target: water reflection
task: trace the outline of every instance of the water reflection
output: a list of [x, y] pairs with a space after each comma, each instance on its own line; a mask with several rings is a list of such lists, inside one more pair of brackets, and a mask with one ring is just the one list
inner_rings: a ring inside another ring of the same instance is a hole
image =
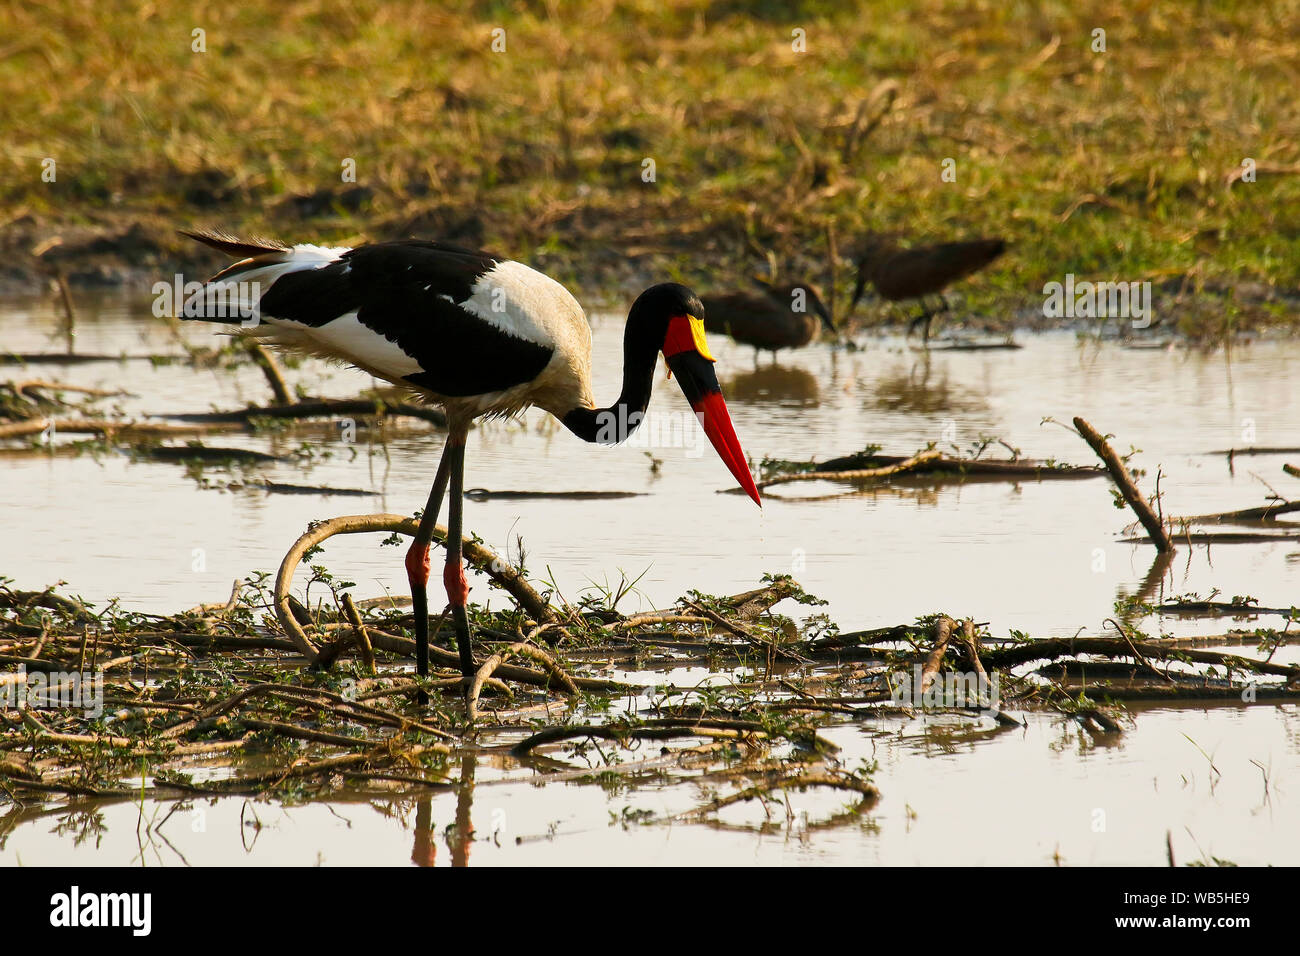
[[788, 366], [772, 365], [734, 375], [724, 383], [724, 393], [729, 401], [751, 404], [777, 403], [815, 408], [821, 401], [820, 387], [816, 376], [803, 368]]
[[460, 784], [457, 794], [455, 824], [447, 831], [446, 838], [451, 854], [452, 867], [465, 867], [469, 865], [470, 850], [474, 837], [472, 811], [477, 754], [473, 749], [467, 749], [462, 756]]
[[965, 386], [950, 382], [948, 363], [940, 358], [941, 368], [936, 371], [934, 367], [936, 363], [929, 354], [924, 354], [907, 368], [897, 364], [880, 374], [868, 391], [868, 405], [878, 409], [919, 413], [954, 412], [973, 412], [986, 410], [987, 403], [980, 395]]
[[[453, 867], [468, 867], [475, 833], [472, 816], [477, 754], [472, 748], [461, 753], [460, 781], [456, 788], [457, 797], [454, 821], [446, 827], [443, 834]], [[437, 848], [432, 796], [425, 794], [417, 797], [415, 826], [411, 859], [416, 866], [431, 867], [436, 865]]]
[[413, 864], [422, 867], [431, 867], [436, 865], [436, 847], [432, 827], [432, 797], [422, 796], [417, 799], [417, 806], [414, 841], [411, 857]]
[[1128, 627], [1136, 626], [1145, 617], [1140, 605], [1158, 603], [1163, 599], [1164, 589], [1163, 584], [1166, 573], [1171, 569], [1175, 552], [1163, 552], [1155, 551], [1151, 564], [1142, 580], [1135, 587], [1131, 587], [1128, 582], [1122, 581], [1117, 588], [1116, 603], [1119, 610], [1119, 619]]

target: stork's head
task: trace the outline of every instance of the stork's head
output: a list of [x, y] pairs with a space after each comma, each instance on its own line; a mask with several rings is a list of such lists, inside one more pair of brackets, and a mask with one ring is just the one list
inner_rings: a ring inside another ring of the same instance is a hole
[[761, 500], [734, 429], [713, 367], [714, 359], [707, 346], [704, 328], [704, 308], [699, 298], [687, 287], [673, 282], [650, 287], [638, 297], [629, 314], [627, 348], [635, 348], [634, 339], [654, 343], [655, 351], [662, 351], [670, 371], [690, 403], [713, 447], [746, 493], [761, 506]]

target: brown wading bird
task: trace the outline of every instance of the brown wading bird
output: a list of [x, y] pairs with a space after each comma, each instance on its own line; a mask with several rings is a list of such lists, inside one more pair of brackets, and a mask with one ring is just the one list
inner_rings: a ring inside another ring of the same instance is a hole
[[[922, 312], [908, 327], [909, 336], [923, 323], [923, 340], [928, 343], [931, 321], [936, 313], [950, 308], [942, 293], [947, 286], [985, 267], [1004, 253], [1007, 243], [1002, 238], [987, 238], [944, 243], [903, 249], [886, 236], [872, 235], [859, 246], [855, 259], [857, 276], [849, 310], [851, 314], [869, 281], [882, 298], [889, 301], [920, 300]], [[930, 308], [925, 299], [932, 294], [940, 299], [941, 308]]]
[[241, 240], [215, 233], [184, 233], [238, 259], [185, 302], [181, 318], [240, 324], [274, 344], [345, 362], [412, 391], [446, 411], [449, 436], [405, 564], [414, 602], [417, 674], [428, 674], [428, 586], [431, 543], [442, 500], [450, 485], [444, 585], [450, 605], [463, 675], [471, 678], [476, 670], [466, 609], [468, 587], [461, 558], [465, 444], [471, 421], [482, 416], [507, 416], [533, 405], [551, 413], [584, 442], [618, 444], [639, 427], [649, 403], [657, 358], [661, 352], [723, 462], [754, 502], [762, 504], [719, 388], [704, 333], [702, 303], [689, 289], [671, 282], [653, 286], [636, 298], [625, 325], [622, 391], [613, 406], [597, 407], [591, 390], [591, 332], [581, 305], [561, 284], [521, 263], [439, 242], [403, 240], [340, 248]]
[[815, 340], [822, 327], [834, 335], [836, 331], [830, 315], [815, 286], [810, 283], [773, 285], [755, 276], [754, 281], [763, 289], [762, 293], [737, 292], [704, 296], [702, 300], [705, 310], [705, 326], [708, 331], [728, 335], [736, 341], [775, 354], [779, 349], [802, 347]]

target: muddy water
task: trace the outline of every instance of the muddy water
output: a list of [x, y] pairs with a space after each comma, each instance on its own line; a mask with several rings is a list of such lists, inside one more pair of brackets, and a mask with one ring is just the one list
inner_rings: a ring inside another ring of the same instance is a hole
[[[831, 729], [848, 762], [875, 759], [883, 800], [870, 815], [835, 826], [816, 826], [845, 802], [840, 795], [805, 794], [789, 819], [775, 811], [768, 829], [756, 805], [730, 810], [709, 825], [623, 826], [625, 811], [678, 812], [706, 799], [704, 785], [685, 774], [619, 793], [571, 780], [533, 787], [525, 771], [481, 758], [472, 795], [451, 793], [383, 808], [364, 803], [256, 808], [264, 824], [250, 850], [239, 841], [241, 799], [206, 804], [204, 820], [176, 815], [156, 856], [168, 863], [406, 862], [417, 841], [440, 865], [468, 855], [472, 862], [870, 862], [1161, 863], [1168, 832], [1180, 861], [1215, 856], [1241, 863], [1299, 863], [1300, 716], [1295, 707], [1147, 709], [1118, 745], [1100, 746], [1070, 723], [1033, 715], [1022, 732], [942, 718]], [[649, 447], [590, 448], [539, 414], [478, 428], [469, 441], [467, 485], [495, 490], [629, 491], [641, 496], [617, 500], [485, 500], [466, 503], [466, 526], [512, 557], [522, 537], [534, 577], [551, 577], [569, 599], [588, 586], [643, 575], [622, 610], [670, 602], [689, 588], [725, 594], [751, 588], [765, 571], [793, 573], [845, 629], [894, 624], [939, 610], [1039, 636], [1099, 633], [1116, 600], [1143, 588], [1153, 550], [1118, 541], [1131, 515], [1115, 509], [1105, 481], [937, 484], [919, 481], [848, 495], [826, 484], [787, 485], [760, 510], [727, 490], [732, 479], [698, 434], [680, 429], [686, 405], [674, 383], [660, 383], [652, 406], [660, 441]], [[1300, 446], [1300, 349], [1291, 341], [1264, 341], [1213, 352], [1133, 350], [1063, 332], [1023, 338], [1023, 350], [917, 354], [896, 340], [870, 340], [858, 352], [816, 345], [773, 363], [727, 341], [713, 345], [741, 443], [753, 458], [824, 459], [873, 445], [904, 455], [932, 441], [967, 447], [994, 435], [1032, 457], [1091, 464], [1080, 438], [1043, 418], [1087, 417], [1148, 471], [1147, 489], [1159, 467], [1166, 513], [1197, 514], [1260, 505], [1270, 486], [1294, 497], [1300, 485], [1280, 471], [1286, 455], [1228, 458], [1209, 452], [1235, 446]], [[329, 498], [201, 489], [184, 467], [118, 456], [7, 455], [0, 463], [0, 572], [28, 589], [63, 579], [91, 602], [119, 595], [126, 607], [166, 612], [225, 597], [235, 577], [272, 569], [309, 520], [332, 514], [413, 510], [422, 506], [440, 449], [436, 433], [395, 435], [382, 445], [294, 437], [210, 436], [204, 441], [290, 457], [247, 473], [278, 482], [364, 489], [373, 497]], [[2, 370], [0, 375], [127, 389], [133, 394], [108, 401], [133, 414], [225, 408], [270, 400], [260, 373], [131, 362]], [[1269, 607], [1297, 604], [1300, 541], [1183, 549], [1151, 594], [1252, 595]], [[0, 861], [126, 863], [137, 857], [136, 806], [100, 807], [105, 833], [79, 842], [52, 816], [18, 820], [0, 848]], [[75, 347], [82, 352], [180, 354], [178, 340], [139, 301], [83, 299]], [[332, 541], [321, 559], [368, 596], [404, 589], [400, 553], [372, 541]], [[32, 352], [63, 348], [49, 302], [12, 300], [0, 307], [0, 340], [7, 351]], [[618, 392], [622, 318], [594, 317], [595, 395], [606, 402]], [[314, 395], [347, 396], [370, 384], [368, 376], [307, 361], [289, 375]], [[1168, 618], [1142, 622], [1152, 632], [1217, 634], [1234, 623]], [[477, 835], [471, 846], [446, 836], [459, 800]], [[178, 333], [202, 345], [213, 327], [186, 327]], [[217, 468], [205, 476], [223, 483], [243, 474]]]

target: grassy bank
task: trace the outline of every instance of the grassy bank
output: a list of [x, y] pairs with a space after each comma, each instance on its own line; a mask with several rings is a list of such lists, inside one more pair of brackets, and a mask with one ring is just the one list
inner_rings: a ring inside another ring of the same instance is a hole
[[[787, 277], [825, 271], [828, 223], [842, 250], [868, 228], [927, 240], [996, 232], [1014, 241], [1013, 253], [965, 287], [973, 309], [1007, 308], [1040, 302], [1042, 284], [1070, 274], [1224, 293], [1213, 323], [1293, 320], [1300, 275], [1299, 6], [1293, 1], [1230, 8], [1194, 3], [794, 3], [674, 2], [450, 5], [304, 2], [176, 7], [65, 0], [52, 6], [18, 3], [0, 7], [0, 227], [9, 260], [0, 284], [39, 272], [32, 248], [62, 238], [44, 257], [80, 280], [110, 279], [123, 263], [154, 271], [211, 262], [173, 237], [173, 228], [202, 225], [302, 239], [352, 240], [418, 235], [484, 245], [543, 266], [587, 294], [670, 274], [706, 287], [733, 286], [774, 256]], [[1256, 160], [1256, 182], [1232, 181], [1246, 156]], [[56, 160], [56, 182], [41, 181], [46, 157]], [[945, 158], [955, 161], [956, 182], [941, 178]], [[1106, 52], [1094, 52], [1096, 29], [1105, 30]], [[504, 29], [504, 52], [493, 52], [495, 28]], [[355, 183], [342, 177], [348, 159], [355, 161]]]

